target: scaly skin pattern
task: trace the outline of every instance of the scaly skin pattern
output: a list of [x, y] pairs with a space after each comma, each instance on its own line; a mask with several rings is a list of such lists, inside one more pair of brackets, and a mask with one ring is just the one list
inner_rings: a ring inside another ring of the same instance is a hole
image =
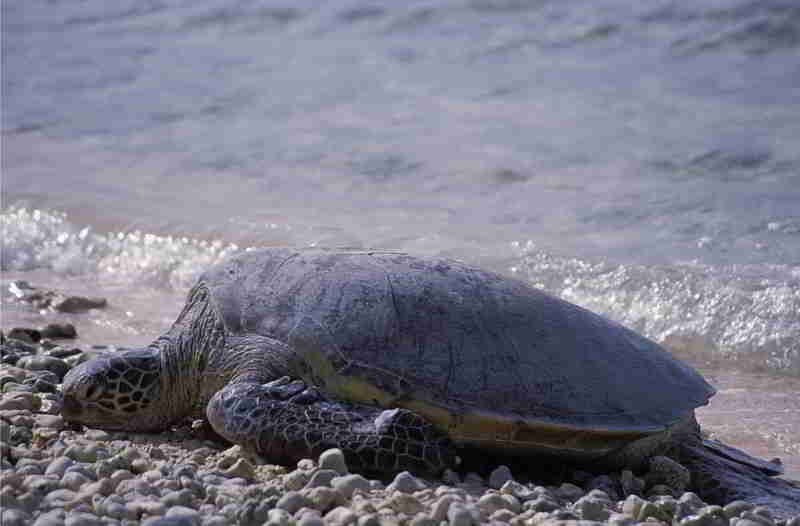
[[267, 384], [234, 383], [217, 393], [209, 403], [207, 414], [210, 423], [217, 432], [229, 440], [264, 455], [277, 462], [292, 464], [303, 458], [315, 457], [327, 449], [335, 447], [342, 450], [351, 469], [367, 472], [384, 473], [408, 470], [420, 473], [436, 474], [445, 468], [455, 466], [455, 448], [446, 436], [413, 412], [401, 409], [386, 410], [370, 407], [331, 402], [301, 381], [291, 381], [287, 376]]

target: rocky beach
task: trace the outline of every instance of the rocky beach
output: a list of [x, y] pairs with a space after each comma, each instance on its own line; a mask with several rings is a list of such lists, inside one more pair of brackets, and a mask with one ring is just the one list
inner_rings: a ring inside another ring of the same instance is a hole
[[101, 353], [116, 352], [114, 347], [99, 345], [82, 348], [73, 344], [79, 331], [72, 324], [58, 322], [61, 314], [90, 313], [108, 304], [104, 299], [73, 296], [38, 288], [24, 282], [13, 282], [10, 287], [16, 299], [41, 313], [43, 328], [3, 328], [0, 374], [0, 431], [2, 522], [4, 526], [116, 525], [183, 526], [228, 525], [366, 525], [465, 526], [484, 524], [523, 526], [589, 526], [602, 523], [626, 526], [637, 524], [695, 526], [799, 526], [800, 517], [784, 517], [767, 508], [736, 500], [723, 506], [708, 504], [688, 490], [688, 480], [669, 486], [654, 471], [634, 474], [629, 470], [601, 475], [567, 469], [559, 479], [535, 467], [492, 465], [479, 473], [446, 471], [439, 479], [423, 479], [404, 471], [389, 479], [373, 479], [349, 471], [342, 453], [334, 449], [291, 466], [280, 466], [225, 443], [207, 438], [200, 421], [187, 421], [167, 432], [155, 434], [104, 431], [73, 426], [53, 411], [54, 397], [67, 370]]

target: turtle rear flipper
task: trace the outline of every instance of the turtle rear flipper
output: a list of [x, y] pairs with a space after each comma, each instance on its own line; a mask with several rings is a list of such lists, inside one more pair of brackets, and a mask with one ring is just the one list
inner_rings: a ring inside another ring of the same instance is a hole
[[313, 388], [308, 388], [304, 382], [285, 377], [266, 384], [243, 382], [230, 384], [218, 392], [209, 403], [206, 416], [214, 430], [228, 440], [266, 457], [275, 462], [290, 465], [304, 458], [315, 458], [329, 448], [340, 448], [344, 454], [350, 469], [376, 473], [387, 473], [406, 470], [422, 474], [439, 474], [444, 468], [455, 466], [455, 451], [448, 437], [415, 413], [404, 409], [383, 410], [379, 408], [327, 400]]
[[742, 464], [748, 465], [758, 470], [762, 471], [765, 475], [772, 476], [782, 475], [785, 472], [779, 460], [773, 461], [767, 461], [752, 456], [741, 450], [712, 439], [703, 439], [704, 446], [718, 455]]
[[783, 479], [772, 476], [778, 468], [774, 464], [755, 458], [735, 448], [721, 444], [715, 441], [704, 440], [693, 443], [682, 443], [683, 456], [682, 463], [691, 470], [693, 489], [700, 497], [709, 502], [723, 505], [735, 500], [743, 500], [759, 506], [765, 506], [777, 517], [789, 517], [800, 515], [800, 489]]

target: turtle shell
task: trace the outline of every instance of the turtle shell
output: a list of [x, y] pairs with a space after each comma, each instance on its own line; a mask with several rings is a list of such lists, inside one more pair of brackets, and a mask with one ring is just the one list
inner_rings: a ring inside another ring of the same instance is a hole
[[544, 452], [586, 457], [598, 457], [634, 439], [661, 432], [689, 417], [714, 394], [714, 390], [694, 369], [679, 361], [655, 343], [614, 322], [513, 279], [447, 259], [374, 251], [265, 249], [247, 252], [210, 270], [201, 278], [229, 335], [255, 333], [288, 344], [290, 371], [334, 398], [387, 407], [405, 407], [425, 415], [459, 443], [516, 452]]

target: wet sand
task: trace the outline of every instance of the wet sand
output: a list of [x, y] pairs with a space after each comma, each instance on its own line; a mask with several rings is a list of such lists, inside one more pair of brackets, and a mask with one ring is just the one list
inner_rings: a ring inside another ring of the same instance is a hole
[[697, 411], [698, 419], [702, 426], [712, 437], [740, 448], [756, 456], [768, 459], [779, 457], [783, 463], [786, 477], [800, 480], [800, 395], [800, 379], [730, 370], [706, 370], [699, 368], [707, 379], [718, 391], [708, 406], [701, 408]]

